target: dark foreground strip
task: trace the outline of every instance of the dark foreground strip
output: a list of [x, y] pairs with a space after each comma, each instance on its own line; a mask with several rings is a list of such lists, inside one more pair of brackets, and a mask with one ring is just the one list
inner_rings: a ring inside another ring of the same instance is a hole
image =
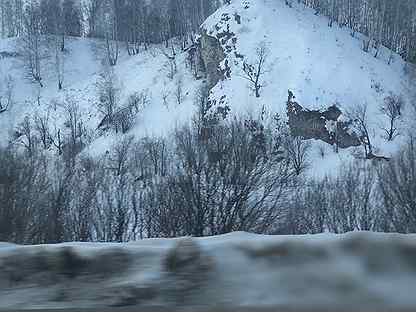
[[0, 309], [0, 312], [78, 312], [416, 312], [416, 309], [373, 308], [365, 309], [367, 308], [339, 308], [341, 307], [333, 308], [315, 308], [311, 309], [307, 308], [289, 308], [275, 307], [261, 308], [245, 307], [225, 308], [217, 307], [219, 308], [212, 307], [208, 308], [204, 307], [188, 307], [184, 308], [178, 307], [109, 307], [105, 308], [92, 308], [84, 309], [80, 308], [62, 309], [42, 309], [14, 310]]

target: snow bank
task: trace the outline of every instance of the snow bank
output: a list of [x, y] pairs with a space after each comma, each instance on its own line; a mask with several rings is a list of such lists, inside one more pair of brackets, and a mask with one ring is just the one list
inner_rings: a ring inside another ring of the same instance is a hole
[[294, 308], [333, 308], [337, 307], [382, 308], [416, 308], [416, 299], [413, 291], [416, 286], [416, 235], [353, 233], [344, 235], [286, 236], [262, 236], [244, 233], [235, 233], [211, 238], [156, 239], [124, 244], [81, 244], [77, 243], [39, 246], [20, 246], [0, 243], [0, 309], [15, 308], [48, 308], [124, 306], [128, 305], [177, 307], [192, 306], [216, 307], [221, 306], [276, 306]]

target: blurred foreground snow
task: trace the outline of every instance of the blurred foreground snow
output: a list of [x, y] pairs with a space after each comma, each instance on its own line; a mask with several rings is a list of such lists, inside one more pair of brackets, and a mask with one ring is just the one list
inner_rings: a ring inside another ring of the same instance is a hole
[[391, 308], [416, 308], [416, 235], [405, 235], [362, 233], [353, 233], [345, 235], [287, 236], [263, 236], [244, 233], [234, 233], [210, 238], [154, 239], [125, 244], [89, 243], [75, 243], [41, 246], [20, 246], [0, 243], [0, 309], [63, 308], [118, 306], [136, 305], [140, 306], [199, 307], [276, 306], [294, 308], [333, 308], [342, 307], [366, 309]]

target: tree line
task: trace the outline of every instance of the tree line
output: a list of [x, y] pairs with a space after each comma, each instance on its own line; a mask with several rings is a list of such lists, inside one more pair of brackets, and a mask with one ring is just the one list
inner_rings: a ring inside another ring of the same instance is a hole
[[31, 0], [26, 3], [22, 0], [3, 0], [0, 5], [0, 31], [2, 37], [18, 37], [22, 35], [31, 19], [36, 23], [36, 31], [42, 34], [69, 36], [85, 36], [97, 38], [109, 38], [130, 44], [140, 44], [159, 43], [178, 36], [185, 37], [191, 33], [197, 31], [200, 25], [219, 5], [219, 1], [215, 0], [210, 1], [196, 0], [163, 0], [150, 2], [143, 0], [93, 0], [82, 2], [71, 0]]
[[[136, 54], [141, 44], [146, 47], [150, 43], [168, 42], [170, 38], [180, 37], [185, 45], [191, 34], [197, 31], [201, 23], [217, 8], [223, 3], [227, 4], [230, 1], [178, 0], [162, 0], [149, 2], [144, 0], [92, 0], [82, 3], [71, 0], [32, 0], [26, 3], [22, 0], [3, 0], [0, 5], [0, 31], [1, 37], [19, 37], [29, 30], [45, 34], [51, 34], [65, 36], [87, 36], [107, 39], [109, 44], [115, 44], [123, 41], [129, 53]], [[329, 19], [328, 24], [331, 28], [335, 23], [342, 27], [346, 26], [350, 29], [352, 37], [361, 32], [367, 37], [363, 41], [363, 50], [373, 54], [376, 58], [380, 53], [380, 48], [384, 46], [401, 55], [406, 61], [416, 62], [416, 3], [412, 0], [298, 0], [298, 2], [315, 9], [316, 14], [326, 15]], [[295, 0], [287, 0], [289, 6]], [[392, 53], [389, 57], [389, 62], [393, 61]]]
[[[376, 58], [380, 53], [380, 47], [384, 46], [399, 54], [408, 62], [416, 62], [416, 2], [412, 0], [397, 0], [393, 1], [387, 0], [298, 0], [298, 2], [314, 9], [317, 15], [321, 14], [329, 17], [328, 26], [332, 27], [335, 23], [342, 27], [347, 26], [350, 30], [352, 37], [359, 33], [363, 34], [367, 37], [363, 41], [363, 50], [373, 54]], [[393, 55], [390, 55], [389, 63], [392, 61]], [[292, 1], [286, 1], [289, 5]]]
[[141, 49], [147, 49], [150, 44], [159, 43], [164, 43], [167, 48], [172, 48], [172, 59], [176, 53], [174, 47], [170, 45], [170, 40], [175, 37], [181, 44], [182, 49], [193, 43], [195, 34], [198, 30], [200, 25], [219, 5], [219, 1], [187, 0], [163, 0], [150, 2], [143, 0], [92, 0], [84, 2], [80, 2], [73, 0], [33, 0], [26, 2], [19, 0], [5, 0], [0, 3], [0, 37], [19, 37], [19, 52], [23, 58], [29, 78], [43, 87], [44, 60], [50, 58], [54, 60], [56, 72], [58, 89], [62, 89], [64, 82], [64, 67], [67, 37], [88, 37], [101, 39], [103, 43], [102, 51], [108, 64], [112, 66], [116, 65], [122, 48], [125, 48], [129, 55], [134, 55], [139, 53]]

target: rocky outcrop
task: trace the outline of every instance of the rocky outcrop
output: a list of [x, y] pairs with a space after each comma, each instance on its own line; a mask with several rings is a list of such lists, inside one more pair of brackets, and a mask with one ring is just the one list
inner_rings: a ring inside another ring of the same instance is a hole
[[237, 41], [237, 36], [231, 29], [230, 25], [234, 23], [241, 24], [241, 16], [235, 12], [234, 16], [227, 13], [223, 13], [218, 21], [209, 29], [202, 28], [202, 35], [200, 41], [201, 55], [206, 68], [209, 87], [213, 87], [222, 79], [231, 77], [231, 68], [229, 63], [234, 59], [242, 59], [244, 56], [239, 53], [236, 47]]
[[306, 139], [312, 139], [320, 140], [332, 145], [335, 145], [339, 148], [347, 148], [361, 145], [361, 141], [358, 135], [351, 129], [352, 121], [344, 119], [341, 111], [338, 107], [334, 105], [330, 107], [325, 111], [311, 110], [307, 110], [295, 101], [295, 97], [291, 91], [289, 91], [287, 106], [288, 122], [292, 135]]
[[[235, 33], [231, 30], [233, 24], [241, 24], [242, 20], [241, 15], [237, 14], [222, 13], [215, 21], [202, 26], [202, 34], [199, 40], [199, 54], [204, 68], [207, 81], [207, 87], [211, 90], [215, 88], [219, 81], [231, 78], [232, 72], [232, 65], [238, 66], [239, 61], [245, 57], [238, 50], [237, 45], [238, 39]], [[209, 96], [209, 105], [210, 121], [217, 121], [221, 119], [226, 119], [230, 111], [230, 106], [228, 102], [227, 94], [217, 88], [214, 96]]]
[[200, 52], [206, 73], [207, 79], [208, 87], [211, 88], [217, 84], [224, 77], [224, 73], [221, 71], [220, 66], [221, 62], [225, 59], [225, 54], [218, 39], [215, 37], [209, 35], [205, 32], [203, 32], [200, 41]]

